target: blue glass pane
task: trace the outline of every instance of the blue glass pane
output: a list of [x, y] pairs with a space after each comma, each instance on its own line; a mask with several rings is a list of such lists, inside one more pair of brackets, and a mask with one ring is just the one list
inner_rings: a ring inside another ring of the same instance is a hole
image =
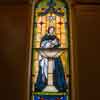
[[40, 96], [35, 95], [34, 98], [34, 100], [67, 100], [67, 96], [44, 96], [46, 95], [42, 96], [44, 95], [38, 95]]

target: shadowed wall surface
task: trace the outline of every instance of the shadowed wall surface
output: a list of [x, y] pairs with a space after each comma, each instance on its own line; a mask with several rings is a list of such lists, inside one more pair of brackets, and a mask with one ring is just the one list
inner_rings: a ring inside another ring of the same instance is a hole
[[29, 29], [30, 11], [30, 6], [22, 5], [20, 6], [1, 6], [0, 9], [0, 100], [26, 100], [26, 93], [27, 75], [27, 68], [28, 54], [28, 50], [27, 43], [29, 36], [29, 32], [30, 34], [28, 27]]
[[99, 59], [100, 55], [100, 47], [99, 45], [100, 39], [99, 40], [100, 35], [100, 6], [86, 6], [84, 6], [80, 5], [76, 6], [76, 13], [77, 29], [77, 43], [78, 63], [78, 67], [79, 83], [79, 100], [95, 100], [99, 98], [100, 98], [99, 92], [100, 86], [99, 87], [100, 81], [99, 77], [100, 73], [100, 63]]

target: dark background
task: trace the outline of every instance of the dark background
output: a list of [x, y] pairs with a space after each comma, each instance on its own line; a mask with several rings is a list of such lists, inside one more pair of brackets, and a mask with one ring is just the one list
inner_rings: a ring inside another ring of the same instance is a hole
[[[29, 41], [30, 31], [31, 11], [31, 7], [32, 5], [30, 1], [26, 0], [0, 0], [0, 100], [27, 100], [27, 77], [28, 61]], [[74, 23], [76, 29], [75, 33], [73, 32], [72, 34], [76, 35], [77, 51], [76, 49], [77, 55], [76, 54], [78, 63], [77, 62], [78, 81], [77, 79], [78, 85], [78, 90], [79, 94], [78, 96], [79, 100], [99, 100], [100, 98], [100, 78], [99, 80], [100, 72], [100, 52], [99, 54], [100, 48], [99, 44], [100, 40], [100, 0], [79, 0], [72, 2], [73, 11], [72, 11], [74, 18], [75, 22]]]

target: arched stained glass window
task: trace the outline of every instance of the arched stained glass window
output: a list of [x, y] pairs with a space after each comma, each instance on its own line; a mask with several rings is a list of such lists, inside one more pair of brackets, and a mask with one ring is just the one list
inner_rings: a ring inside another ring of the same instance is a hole
[[66, 2], [63, 0], [36, 0], [37, 2], [35, 6], [34, 17], [33, 22], [33, 33], [32, 60], [32, 100], [69, 100], [70, 95], [69, 94], [69, 52], [69, 40], [68, 13], [68, 8]]

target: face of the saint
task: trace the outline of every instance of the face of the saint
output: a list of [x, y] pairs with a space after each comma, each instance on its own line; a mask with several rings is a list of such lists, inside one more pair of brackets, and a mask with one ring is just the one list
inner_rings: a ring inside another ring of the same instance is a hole
[[49, 32], [51, 35], [54, 31], [54, 28], [50, 28]]

